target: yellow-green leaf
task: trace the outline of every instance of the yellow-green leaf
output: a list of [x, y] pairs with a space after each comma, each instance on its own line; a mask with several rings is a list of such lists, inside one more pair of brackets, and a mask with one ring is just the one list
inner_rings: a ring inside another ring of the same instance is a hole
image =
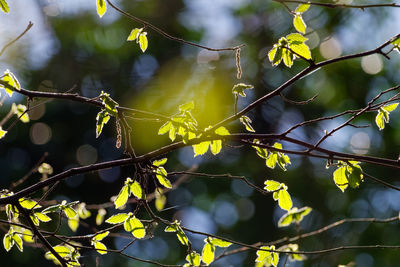
[[69, 207], [65, 207], [63, 210], [66, 216], [70, 219], [74, 218], [76, 215], [77, 217], [77, 213], [73, 208]]
[[97, 139], [100, 135], [105, 124], [109, 121], [110, 117], [108, 112], [106, 110], [102, 110], [97, 114], [96, 121], [96, 137]]
[[130, 191], [136, 198], [141, 199], [145, 199], [146, 197], [142, 188], [138, 182], [136, 181], [134, 181], [130, 186]]
[[7, 252], [10, 251], [10, 250], [14, 244], [14, 240], [12, 238], [12, 234], [7, 233], [4, 237], [3, 240], [3, 245], [5, 249]]
[[129, 35], [127, 39], [127, 41], [132, 41], [136, 40], [141, 32], [142, 32], [143, 28], [136, 28], [132, 30]]
[[264, 189], [270, 192], [275, 191], [281, 188], [284, 184], [278, 182], [273, 180], [267, 180], [264, 183], [265, 185]]
[[97, 12], [100, 18], [105, 14], [106, 10], [106, 5], [105, 0], [96, 0], [97, 8]]
[[120, 191], [117, 197], [116, 197], [114, 201], [115, 207], [117, 209], [125, 205], [128, 199], [129, 195], [129, 187], [128, 185], [124, 185]]
[[343, 193], [345, 190], [348, 186], [348, 181], [346, 177], [346, 168], [347, 167], [343, 166], [334, 171], [334, 181], [335, 183]]
[[100, 208], [102, 209], [99, 209], [97, 214], [96, 217], [96, 225], [101, 225], [104, 219], [105, 213], [106, 215], [106, 210], [104, 208]]
[[282, 47], [282, 51], [283, 61], [286, 66], [290, 68], [293, 64], [293, 53], [288, 50], [289, 49], [283, 48]]
[[211, 140], [210, 146], [211, 152], [215, 155], [216, 155], [221, 151], [222, 147], [222, 141], [220, 140], [213, 140], [212, 142]]
[[27, 107], [24, 105], [20, 104], [16, 105], [17, 104], [13, 103], [11, 109], [14, 114], [16, 114], [19, 119], [24, 123], [28, 123], [29, 121], [29, 116], [26, 111], [27, 111]]
[[196, 267], [200, 265], [200, 254], [199, 254], [195, 252], [192, 252], [188, 254], [185, 259], [186, 259], [186, 260], [190, 265], [188, 266], [194, 266]]
[[1, 126], [0, 127], [0, 139], [1, 139], [6, 135], [7, 131], [3, 130]]
[[51, 218], [44, 214], [40, 212], [35, 212], [34, 214], [39, 220], [43, 222], [47, 222], [51, 221]]
[[311, 52], [309, 48], [306, 44], [302, 43], [300, 44], [290, 44], [289, 47], [292, 51], [296, 53], [300, 56], [301, 56], [306, 59], [311, 59]]
[[202, 253], [202, 261], [207, 265], [208, 265], [214, 261], [215, 251], [215, 246], [212, 244], [208, 242], [206, 242], [203, 248]]
[[79, 220], [80, 222], [79, 216], [76, 216], [76, 217], [68, 219], [68, 225], [70, 229], [74, 232], [76, 232], [79, 226]]
[[13, 93], [13, 90], [14, 89], [17, 89], [15, 90], [20, 90], [20, 84], [18, 80], [14, 74], [7, 69], [4, 73], [4, 76], [2, 77], [2, 81], [6, 83], [13, 88], [12, 89], [8, 88], [3, 85], [0, 84], [0, 88], [5, 88], [6, 91], [9, 96], [11, 97]]
[[180, 227], [178, 227], [178, 230], [176, 236], [177, 234], [177, 237], [181, 244], [186, 245], [188, 245], [188, 239], [186, 235]]
[[228, 246], [232, 245], [232, 243], [227, 241], [222, 240], [217, 238], [213, 238], [212, 237], [211, 242], [214, 246], [223, 247], [221, 248], [230, 247]]
[[107, 247], [101, 242], [95, 242], [94, 245], [95, 248], [98, 253], [102, 255], [107, 254]]
[[21, 198], [19, 199], [19, 203], [23, 208], [27, 209], [31, 209], [35, 208], [36, 209], [41, 207], [37, 202], [30, 199], [25, 198]]
[[216, 134], [224, 136], [230, 135], [229, 131], [224, 127], [220, 126], [222, 127], [217, 128], [215, 131]]
[[110, 232], [108, 231], [101, 233], [95, 235], [92, 239], [92, 240], [96, 241], [100, 241], [102, 240], [109, 235]]
[[166, 203], [167, 198], [166, 197], [162, 192], [162, 189], [158, 188], [160, 189], [156, 189], [155, 194], [155, 206], [158, 211], [159, 211], [163, 210]]
[[131, 232], [134, 237], [140, 239], [144, 238], [146, 234], [146, 232], [144, 226], [141, 222], [139, 222], [141, 221], [134, 216], [125, 221], [124, 225], [124, 229], [129, 232]]
[[309, 9], [310, 5], [311, 4], [301, 4], [296, 8], [295, 12], [298, 13], [303, 13]]
[[9, 7], [6, 1], [4, 0], [0, 0], [0, 8], [3, 12], [8, 13], [9, 13]]
[[23, 229], [22, 234], [23, 241], [24, 241], [28, 243], [34, 243], [35, 241], [33, 237], [33, 234], [31, 230], [27, 229]]
[[255, 132], [255, 131], [251, 124], [252, 122], [252, 121], [249, 117], [244, 115], [240, 117], [240, 122], [244, 125], [245, 125], [246, 130], [250, 132]]
[[158, 135], [162, 135], [170, 131], [171, 127], [173, 127], [172, 122], [170, 121], [168, 121], [160, 127], [158, 133]]
[[282, 189], [278, 191], [278, 205], [283, 209], [289, 211], [292, 207], [293, 204], [291, 198], [287, 190], [285, 190]]
[[297, 31], [302, 33], [305, 34], [306, 28], [306, 24], [305, 24], [301, 15], [295, 15], [293, 20], [293, 24], [295, 28]]
[[204, 155], [208, 150], [210, 143], [209, 141], [205, 141], [198, 144], [194, 145], [193, 144], [194, 156], [195, 157], [199, 155]]
[[245, 83], [240, 83], [233, 86], [232, 93], [237, 96], [238, 95], [243, 96], [241, 97], [246, 97], [245, 90], [252, 89], [255, 87], [253, 85], [243, 84]]
[[147, 34], [147, 32], [142, 32], [141, 34], [140, 32], [138, 39], [139, 45], [143, 53], [144, 52], [145, 52], [148, 46], [148, 41], [146, 36]]
[[23, 252], [23, 241], [19, 234], [14, 233], [12, 236], [12, 238], [17, 246], [18, 249], [22, 252]]
[[379, 130], [383, 130], [385, 126], [384, 117], [384, 111], [383, 113], [380, 109], [375, 119], [375, 121], [379, 129]]
[[159, 167], [158, 167], [155, 172], [156, 173], [156, 177], [160, 184], [166, 187], [167, 188], [172, 188], [172, 184], [171, 183], [167, 177], [167, 173], [163, 166]]
[[194, 101], [189, 101], [191, 102], [188, 102], [179, 106], [179, 110], [180, 112], [189, 111], [193, 109], [194, 109]]
[[106, 222], [112, 224], [116, 224], [124, 222], [129, 216], [128, 214], [124, 213], [121, 213], [114, 215], [107, 219]]
[[167, 163], [167, 158], [163, 158], [163, 159], [153, 161], [152, 164], [153, 165], [158, 167], [159, 166], [165, 165], [166, 161]]

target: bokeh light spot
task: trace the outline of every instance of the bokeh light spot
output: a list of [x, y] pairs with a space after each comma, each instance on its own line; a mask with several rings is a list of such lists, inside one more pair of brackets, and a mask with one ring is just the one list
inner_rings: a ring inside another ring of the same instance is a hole
[[76, 152], [76, 157], [79, 164], [83, 166], [83, 165], [87, 165], [95, 163], [97, 161], [98, 153], [97, 155], [97, 150], [93, 147], [90, 145], [86, 144], [79, 147]]
[[32, 142], [33, 143], [37, 145], [41, 145], [45, 144], [50, 141], [52, 135], [52, 131], [50, 127], [47, 124], [39, 122], [34, 124], [33, 124], [31, 128], [30, 129], [30, 138]]
[[373, 75], [379, 73], [382, 69], [383, 68], [383, 64], [382, 60], [379, 55], [375, 54], [374, 54], [362, 58], [361, 62], [361, 66], [365, 73]]
[[341, 45], [337, 39], [334, 37], [332, 37], [324, 41], [320, 44], [320, 52], [323, 57], [327, 59], [332, 59], [337, 57], [341, 55], [342, 54], [342, 50]]

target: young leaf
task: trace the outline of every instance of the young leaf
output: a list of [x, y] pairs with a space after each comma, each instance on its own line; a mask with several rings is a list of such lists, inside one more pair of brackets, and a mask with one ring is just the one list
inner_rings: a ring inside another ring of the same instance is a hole
[[79, 226], [79, 222], [80, 220], [78, 215], [72, 218], [68, 219], [68, 225], [70, 229], [74, 232], [76, 232]]
[[275, 191], [276, 191], [282, 187], [283, 187], [284, 184], [278, 182], [273, 180], [267, 180], [263, 183], [267, 186], [264, 187], [264, 189], [270, 192]]
[[155, 191], [155, 206], [158, 211], [162, 211], [163, 210], [166, 203], [167, 198], [166, 197], [162, 192], [162, 190], [161, 188], [157, 188]]
[[309, 214], [312, 210], [312, 208], [308, 207], [304, 207], [300, 209], [294, 208], [293, 208], [284, 215], [278, 220], [278, 227], [284, 227], [290, 225], [292, 222], [299, 223], [302, 221], [305, 216]]
[[229, 131], [224, 127], [220, 126], [222, 127], [217, 128], [215, 131], [216, 134], [224, 136], [229, 135], [230, 135]]
[[385, 126], [386, 125], [384, 124], [389, 122], [389, 114], [396, 109], [399, 104], [400, 103], [393, 103], [395, 104], [386, 105], [382, 107], [378, 110], [378, 113], [375, 119], [375, 121], [379, 129], [379, 130], [383, 130]]
[[167, 163], [167, 158], [163, 158], [163, 159], [153, 161], [152, 164], [153, 165], [159, 167], [157, 166], [161, 166], [165, 165], [166, 161]]
[[129, 195], [129, 185], [124, 185], [120, 191], [118, 195], [115, 199], [114, 202], [116, 210], [117, 209], [125, 205], [128, 199]]
[[245, 125], [246, 130], [250, 132], [255, 132], [255, 131], [251, 124], [252, 122], [252, 121], [249, 117], [244, 115], [240, 117], [240, 122], [244, 125]]
[[3, 239], [3, 245], [5, 249], [7, 252], [10, 251], [10, 250], [14, 244], [14, 240], [12, 239], [13, 231], [12, 233], [12, 228], [10, 228], [9, 232], [5, 234], [4, 238]]
[[170, 131], [172, 127], [174, 127], [171, 121], [168, 121], [160, 127], [158, 133], [158, 135], [162, 135]]
[[4, 0], [0, 0], [0, 8], [3, 12], [8, 13], [9, 13], [9, 7], [6, 1]]
[[38, 172], [42, 174], [46, 174], [51, 175], [53, 173], [53, 169], [50, 164], [46, 163], [43, 163], [39, 166], [38, 171]]
[[34, 243], [35, 241], [33, 237], [34, 236], [31, 230], [27, 229], [22, 229], [22, 235], [23, 241], [27, 242], [28, 243]]
[[297, 13], [301, 13], [299, 14], [303, 13], [309, 9], [310, 5], [311, 4], [301, 4], [296, 8], [295, 12]]
[[157, 181], [158, 179], [159, 183], [167, 188], [172, 188], [172, 184], [171, 183], [167, 178], [167, 173], [164, 167], [159, 167], [155, 170]]
[[108, 122], [110, 118], [109, 114], [106, 110], [102, 109], [97, 115], [96, 120], [96, 137], [97, 139], [100, 135], [102, 131], [104, 125]]
[[179, 106], [179, 110], [180, 112], [189, 111], [193, 109], [194, 109], [194, 101], [189, 101], [191, 102], [188, 102]]
[[282, 55], [283, 61], [286, 66], [290, 68], [293, 64], [294, 56], [292, 52], [285, 48], [282, 48]]
[[268, 57], [273, 66], [277, 66], [282, 60], [282, 49], [279, 45], [275, 44], [273, 48], [268, 52]]
[[101, 225], [104, 220], [104, 217], [106, 213], [106, 210], [104, 208], [100, 208], [102, 209], [99, 209], [97, 214], [96, 217], [96, 225]]
[[212, 141], [211, 141], [210, 145], [210, 149], [212, 153], [212, 154], [216, 155], [221, 151], [222, 147], [222, 141], [220, 140], [214, 140]]
[[299, 13], [297, 16], [297, 13], [294, 17], [293, 22], [293, 24], [295, 28], [297, 31], [302, 33], [305, 34], [306, 28], [306, 24], [305, 24], [303, 19], [301, 15]]
[[217, 238], [213, 238], [212, 237], [211, 242], [214, 246], [216, 246], [224, 248], [228, 247], [233, 244], [232, 243], [227, 241], [222, 240]]
[[70, 219], [74, 218], [76, 215], [77, 217], [77, 213], [73, 208], [69, 207], [65, 207], [63, 210], [66, 216]]
[[136, 40], [141, 32], [142, 32], [143, 28], [136, 28], [132, 30], [129, 35], [127, 39], [127, 41], [132, 41]]
[[394, 47], [394, 50], [397, 50], [400, 54], [400, 37], [398, 37], [398, 38], [391, 42], [391, 43]]
[[1, 126], [0, 127], [0, 139], [1, 139], [6, 135], [7, 131], [3, 130]]
[[145, 52], [148, 46], [147, 33], [148, 32], [142, 32], [141, 34], [140, 32], [138, 39], [139, 45], [143, 53]]
[[134, 181], [134, 182], [130, 184], [130, 191], [136, 198], [141, 199], [145, 199], [146, 197], [142, 188], [138, 182], [136, 181]]
[[246, 97], [245, 90], [252, 89], [255, 87], [253, 85], [249, 85], [242, 83], [240, 83], [233, 86], [232, 93], [237, 96], [238, 95], [243, 96], [241, 97]]
[[24, 123], [28, 123], [29, 121], [29, 116], [26, 111], [27, 109], [28, 108], [24, 105], [20, 104], [16, 105], [17, 104], [13, 103], [11, 109], [14, 114], [16, 114], [19, 119]]
[[194, 157], [198, 156], [199, 155], [204, 155], [208, 150], [210, 143], [209, 141], [206, 141], [202, 142], [198, 144], [192, 146], [194, 151]]
[[97, 12], [100, 18], [105, 14], [106, 10], [106, 5], [105, 0], [96, 0], [97, 8]]
[[110, 232], [108, 231], [101, 233], [95, 235], [92, 239], [92, 241], [100, 241], [102, 240], [109, 235]]
[[278, 205], [283, 209], [289, 211], [292, 207], [293, 204], [290, 196], [287, 190], [282, 189], [278, 191]]
[[208, 242], [206, 242], [203, 248], [202, 253], [202, 261], [207, 265], [208, 265], [214, 261], [215, 251], [215, 246], [212, 244]]
[[94, 244], [93, 244], [97, 252], [102, 255], [107, 254], [107, 247], [101, 242], [94, 242]]
[[19, 203], [23, 208], [28, 209], [39, 208], [41, 207], [36, 201], [29, 199], [25, 198], [21, 198], [19, 199]]
[[12, 238], [18, 249], [22, 252], [23, 252], [23, 241], [19, 234], [15, 233], [13, 233]]
[[116, 224], [124, 222], [129, 216], [128, 214], [124, 213], [121, 213], [114, 215], [107, 219], [105, 222], [112, 224]]
[[200, 254], [199, 254], [195, 252], [192, 252], [188, 254], [185, 259], [186, 259], [186, 261], [190, 264], [187, 266], [194, 266], [196, 267], [200, 265]]
[[13, 90], [14, 89], [18, 90], [20, 90], [20, 84], [14, 74], [7, 69], [4, 73], [4, 77], [3, 75], [2, 80], [4, 82], [13, 88], [13, 89], [12, 89], [5, 87], [4, 85], [0, 84], [0, 88], [5, 88], [5, 90], [10, 97], [12, 96], [13, 92]]
[[144, 226], [141, 222], [139, 222], [141, 221], [134, 216], [127, 219], [124, 224], [124, 229], [129, 232], [131, 232], [134, 237], [140, 239], [144, 238], [146, 233]]
[[[275, 246], [269, 246], [271, 247], [266, 246], [262, 246], [257, 252], [257, 257], [256, 262], [263, 263], [265, 267], [266, 266], [270, 266], [271, 265], [276, 267], [278, 265], [279, 259], [279, 254], [275, 252], [273, 252], [274, 249], [275, 251]], [[271, 250], [271, 251], [267, 251], [267, 250]]]
[[36, 218], [42, 222], [47, 222], [51, 221], [51, 218], [44, 214], [40, 212], [35, 212], [34, 215]]
[[339, 167], [336, 171], [335, 169], [333, 176], [334, 174], [334, 181], [335, 183], [343, 193], [348, 186], [348, 181], [346, 177], [346, 168], [345, 166], [341, 166], [343, 167]]

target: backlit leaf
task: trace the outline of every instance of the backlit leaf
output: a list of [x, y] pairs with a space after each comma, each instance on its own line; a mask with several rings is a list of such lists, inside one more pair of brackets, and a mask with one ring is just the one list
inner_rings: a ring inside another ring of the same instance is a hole
[[163, 210], [166, 203], [167, 198], [166, 197], [162, 192], [162, 189], [158, 188], [155, 192], [155, 206], [158, 211], [159, 211]]
[[3, 130], [1, 126], [0, 127], [0, 139], [1, 139], [6, 135], [7, 131]]
[[255, 87], [253, 85], [249, 85], [242, 83], [240, 83], [233, 86], [232, 93], [235, 95], [239, 95], [243, 97], [246, 97], [245, 90], [252, 89]]
[[224, 136], [229, 135], [230, 135], [229, 131], [224, 127], [220, 126], [222, 127], [217, 128], [215, 131], [216, 134]]
[[165, 165], [166, 161], [167, 163], [167, 158], [163, 158], [163, 159], [156, 160], [152, 162], [152, 166], [153, 165], [158, 167], [159, 166]]
[[293, 20], [293, 24], [295, 28], [297, 31], [302, 33], [305, 34], [306, 28], [306, 24], [305, 24], [301, 15], [295, 15]]
[[144, 226], [141, 222], [139, 222], [141, 221], [134, 216], [125, 221], [124, 226], [125, 230], [132, 233], [132, 235], [136, 238], [140, 239], [145, 237], [146, 232]]
[[289, 211], [292, 207], [293, 204], [290, 196], [288, 192], [286, 192], [288, 191], [283, 189], [278, 191], [278, 205], [283, 209]]
[[194, 109], [194, 101], [189, 101], [191, 102], [188, 102], [179, 106], [180, 113], [181, 112], [185, 111], [189, 111], [193, 109]]
[[173, 127], [172, 122], [170, 121], [168, 121], [159, 128], [158, 135], [162, 135], [170, 131], [171, 127]]
[[386, 105], [381, 108], [385, 110], [388, 112], [394, 111], [397, 107], [398, 107], [399, 103], [395, 103], [387, 105]]
[[213, 238], [212, 237], [211, 242], [214, 246], [223, 247], [223, 248], [228, 247], [231, 245], [232, 245], [232, 243], [227, 241], [222, 240], [217, 238]]
[[199, 254], [195, 252], [192, 252], [188, 254], [185, 259], [186, 259], [186, 260], [190, 265], [188, 266], [194, 266], [196, 267], [200, 265], [200, 254]]
[[97, 12], [100, 18], [105, 14], [106, 10], [106, 5], [105, 0], [96, 0], [97, 8]]
[[22, 252], [23, 252], [23, 241], [19, 234], [14, 233], [12, 236], [12, 238], [14, 241], [18, 249]]
[[132, 30], [129, 35], [127, 39], [127, 41], [132, 41], [137, 40], [138, 37], [141, 32], [142, 32], [143, 28], [136, 28]]
[[148, 32], [142, 32], [141, 34], [140, 32], [138, 39], [139, 45], [143, 53], [144, 52], [145, 52], [148, 46], [147, 33]]
[[9, 13], [9, 7], [6, 1], [4, 0], [0, 0], [0, 8], [3, 12], [8, 13]]
[[296, 8], [295, 12], [298, 13], [303, 13], [309, 9], [310, 5], [311, 4], [301, 4]]
[[43, 222], [47, 222], [51, 221], [51, 218], [44, 214], [40, 212], [35, 212], [34, 214], [39, 220]]
[[19, 198], [19, 203], [23, 208], [28, 209], [38, 208], [42, 207], [35, 201], [30, 199], [25, 198], [21, 198], [20, 200]]
[[270, 192], [275, 191], [281, 188], [283, 184], [273, 180], [267, 180], [263, 183], [267, 186], [264, 187], [264, 189]]
[[29, 116], [27, 112], [27, 107], [24, 105], [20, 104], [16, 105], [17, 104], [13, 103], [11, 109], [12, 110], [14, 114], [16, 114], [19, 119], [24, 123], [28, 123], [29, 121]]
[[97, 114], [96, 121], [96, 137], [97, 139], [100, 135], [102, 131], [104, 125], [108, 122], [110, 118], [109, 114], [106, 110], [102, 110]]
[[384, 117], [384, 112], [380, 111], [379, 111], [375, 119], [375, 121], [379, 129], [379, 130], [383, 130], [385, 126]]
[[0, 84], [0, 88], [5, 88], [6, 91], [9, 96], [11, 97], [14, 89], [19, 90], [21, 89], [20, 84], [18, 80], [14, 74], [7, 69], [4, 73], [4, 75], [1, 80], [13, 88], [13, 89], [8, 88], [3, 85]]
[[167, 188], [172, 188], [172, 184], [171, 183], [167, 177], [167, 173], [164, 167], [158, 167], [155, 172], [156, 173], [156, 177], [160, 184], [166, 187]]
[[252, 120], [247, 116], [241, 116], [240, 118], [240, 122], [245, 125], [246, 130], [250, 132], [255, 132], [255, 131], [251, 124], [252, 122]]
[[101, 242], [95, 242], [94, 245], [95, 248], [98, 253], [102, 255], [107, 254], [107, 247]]
[[129, 187], [128, 185], [124, 185], [120, 191], [117, 197], [116, 197], [114, 201], [115, 207], [117, 209], [125, 205], [128, 199], [129, 195]]
[[136, 181], [134, 181], [130, 186], [130, 191], [136, 198], [141, 199], [145, 199], [146, 197], [142, 188], [138, 182]]
[[68, 225], [70, 229], [74, 232], [76, 232], [79, 226], [79, 216], [76, 216], [76, 217], [68, 219]]
[[346, 177], [346, 168], [347, 167], [343, 166], [334, 171], [334, 181], [335, 183], [343, 193], [345, 190], [348, 186], [348, 181]]
[[212, 141], [211, 141], [210, 145], [210, 149], [212, 153], [212, 154], [216, 155], [221, 151], [222, 147], [222, 141], [220, 140], [214, 140]]
[[203, 248], [202, 253], [202, 261], [207, 265], [208, 265], [214, 261], [215, 251], [215, 246], [212, 244], [208, 242], [206, 242]]
[[105, 222], [112, 224], [116, 224], [124, 222], [128, 217], [129, 215], [125, 213], [121, 213], [114, 215], [107, 219]]
[[99, 241], [103, 240], [104, 238], [108, 236], [110, 232], [108, 231], [101, 233], [95, 235], [92, 239], [92, 240]]
[[76, 215], [77, 217], [77, 213], [73, 208], [69, 207], [65, 207], [63, 210], [66, 216], [70, 219], [74, 218]]
[[284, 64], [288, 67], [290, 68], [293, 64], [293, 58], [294, 60], [293, 56], [292, 51], [291, 53], [288, 49], [284, 48], [282, 50], [283, 60]]
[[206, 141], [202, 142], [198, 144], [193, 145], [194, 154], [194, 158], [195, 157], [199, 155], [204, 155], [208, 150], [210, 143], [209, 141]]

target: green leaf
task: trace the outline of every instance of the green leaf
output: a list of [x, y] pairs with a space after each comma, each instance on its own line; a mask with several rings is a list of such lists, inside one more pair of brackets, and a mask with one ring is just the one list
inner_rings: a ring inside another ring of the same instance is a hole
[[194, 157], [198, 156], [199, 155], [204, 155], [208, 150], [209, 146], [211, 142], [207, 141], [205, 141], [198, 144], [196, 144], [192, 146], [194, 151]]
[[203, 248], [202, 253], [202, 261], [207, 265], [208, 265], [214, 261], [215, 251], [215, 246], [212, 244], [208, 242], [206, 242]]
[[95, 221], [96, 221], [96, 225], [101, 225], [104, 219], [105, 213], [106, 215], [106, 210], [103, 208], [102, 208], [98, 210]]
[[29, 116], [26, 111], [27, 109], [28, 108], [24, 105], [20, 104], [16, 105], [17, 104], [13, 103], [11, 109], [14, 114], [16, 114], [19, 119], [24, 123], [28, 123], [29, 121]]
[[376, 125], [378, 126], [379, 130], [383, 130], [385, 126], [384, 117], [384, 111], [383, 113], [380, 109], [375, 119]]
[[189, 101], [191, 102], [188, 102], [179, 106], [179, 108], [180, 112], [189, 111], [194, 109], [194, 101]]
[[302, 35], [298, 33], [293, 33], [286, 36], [286, 40], [290, 43], [289, 44], [297, 45], [302, 44], [309, 39], [307, 38]]
[[252, 122], [252, 121], [249, 117], [244, 115], [240, 117], [240, 122], [244, 125], [245, 125], [246, 130], [250, 132], [255, 132], [255, 131], [251, 124]]
[[243, 96], [241, 97], [246, 97], [245, 90], [252, 89], [255, 87], [253, 85], [249, 85], [242, 83], [240, 83], [233, 86], [232, 93], [237, 96], [238, 95]]
[[348, 186], [348, 181], [346, 175], [346, 168], [347, 167], [343, 166], [334, 171], [334, 181], [335, 183], [343, 193], [345, 190]]
[[1, 84], [0, 83], [0, 88], [4, 88], [8, 95], [11, 97], [14, 89], [19, 90], [21, 89], [20, 84], [18, 80], [14, 74], [7, 69], [4, 73], [4, 76], [2, 77], [2, 81], [9, 85], [13, 89], [8, 88]]
[[12, 236], [12, 238], [17, 246], [18, 249], [22, 252], [23, 252], [23, 241], [19, 234], [14, 233]]
[[268, 156], [266, 160], [266, 166], [272, 169], [274, 169], [276, 165], [276, 163], [278, 160], [278, 158], [277, 153], [271, 152]]
[[276, 45], [274, 45], [274, 46], [268, 53], [268, 55], [269, 59], [273, 66], [279, 65], [279, 64], [282, 60], [283, 55], [282, 54], [282, 48], [280, 46]]
[[353, 164], [352, 165], [354, 166], [348, 166], [346, 171], [348, 183], [349, 183], [350, 187], [354, 188], [358, 188], [360, 184], [363, 180], [363, 176], [361, 167], [357, 165]]
[[74, 232], [76, 232], [79, 226], [79, 220], [80, 222], [79, 216], [78, 216], [68, 219], [68, 225], [70, 229]]
[[199, 254], [195, 252], [192, 252], [188, 254], [185, 259], [186, 259], [186, 260], [190, 265], [188, 266], [194, 266], [196, 267], [200, 265], [200, 254]]
[[106, 10], [106, 5], [105, 0], [96, 0], [97, 8], [97, 12], [100, 18], [105, 14]]
[[188, 239], [186, 235], [183, 231], [179, 225], [178, 229], [177, 234], [176, 233], [178, 239], [182, 245], [188, 245]]
[[290, 68], [293, 64], [294, 56], [293, 58], [293, 53], [288, 50], [289, 49], [283, 48], [282, 49], [283, 57], [283, 61], [286, 66]]
[[167, 158], [163, 158], [163, 159], [153, 161], [152, 164], [153, 165], [159, 167], [157, 166], [161, 166], [165, 165], [166, 161], [167, 163]]
[[23, 208], [28, 209], [39, 208], [41, 207], [37, 202], [30, 199], [22, 198], [20, 198], [19, 201], [19, 203]]
[[167, 173], [164, 167], [159, 167], [155, 170], [157, 181], [158, 179], [159, 183], [167, 188], [172, 188], [172, 184], [171, 183], [167, 177]]
[[158, 135], [162, 135], [170, 131], [172, 127], [173, 128], [174, 127], [171, 121], [168, 121], [160, 127], [158, 133]]
[[44, 214], [40, 212], [35, 212], [34, 215], [35, 216], [42, 222], [47, 222], [51, 221], [51, 218]]
[[212, 153], [212, 154], [216, 155], [221, 151], [222, 147], [222, 141], [220, 140], [214, 140], [212, 141], [211, 141], [210, 145], [210, 149]]
[[97, 114], [96, 121], [97, 121], [96, 126], [96, 137], [97, 139], [100, 135], [105, 124], [109, 121], [110, 117], [108, 112], [106, 110], [102, 110]]
[[158, 211], [162, 211], [163, 210], [166, 203], [167, 198], [166, 197], [162, 192], [162, 190], [161, 188], [157, 188], [155, 191], [155, 206]]
[[91, 212], [86, 209], [86, 203], [82, 202], [83, 203], [79, 203], [77, 209], [78, 214], [81, 219], [86, 219], [90, 217], [91, 216]]
[[276, 191], [281, 188], [282, 188], [284, 184], [278, 182], [273, 180], [267, 180], [263, 183], [267, 186], [264, 187], [264, 189], [270, 192], [275, 191]]
[[136, 198], [141, 199], [145, 199], [146, 197], [146, 196], [142, 188], [138, 182], [136, 181], [134, 181], [130, 186], [130, 191]]
[[148, 46], [148, 41], [146, 36], [147, 34], [147, 32], [142, 32], [141, 34], [140, 32], [138, 39], [139, 45], [143, 53], [144, 52], [145, 52]]
[[390, 43], [394, 46], [394, 50], [397, 50], [400, 54], [400, 37], [398, 38], [397, 38]]
[[224, 127], [220, 126], [222, 127], [217, 128], [215, 131], [216, 134], [224, 136], [230, 135], [229, 131]]
[[34, 236], [32, 232], [28, 229], [26, 229], [22, 228], [22, 235], [23, 241], [27, 242], [28, 243], [34, 243], [35, 241], [33, 237]]
[[233, 244], [232, 243], [227, 241], [222, 240], [217, 238], [213, 238], [212, 237], [211, 242], [214, 246], [216, 246], [224, 248], [228, 247]]
[[139, 222], [141, 221], [134, 216], [125, 221], [124, 225], [124, 229], [129, 232], [131, 232], [134, 237], [140, 239], [141, 239], [145, 237], [146, 233], [144, 226], [141, 222]]
[[116, 210], [117, 209], [125, 205], [128, 199], [129, 195], [129, 185], [124, 185], [120, 191], [118, 195], [115, 199], [114, 202]]
[[53, 169], [51, 165], [47, 163], [43, 163], [39, 166], [38, 171], [38, 172], [42, 174], [46, 174], [51, 175], [53, 173]]
[[3, 130], [1, 126], [0, 127], [0, 139], [1, 139], [6, 135], [7, 131]]
[[295, 28], [297, 31], [302, 33], [305, 34], [306, 29], [306, 25], [301, 15], [295, 15], [293, 20], [293, 24]]
[[101, 233], [95, 235], [92, 239], [92, 241], [100, 241], [102, 240], [109, 235], [110, 232], [108, 231]]
[[118, 106], [119, 106], [117, 102], [112, 99], [109, 94], [104, 92], [105, 91], [101, 91], [100, 98], [102, 100], [102, 104], [104, 105], [107, 112], [111, 115], [115, 117], [119, 116], [118, 115], [118, 109], [117, 111]]
[[54, 205], [47, 208], [43, 210], [42, 211], [43, 214], [55, 212], [59, 211], [61, 206], [60, 204], [56, 204], [58, 205]]
[[275, 252], [267, 251], [265, 250], [275, 250], [275, 246], [269, 246], [271, 247], [266, 246], [262, 246], [257, 252], [257, 257], [256, 262], [263, 263], [265, 267], [266, 266], [270, 266], [271, 265], [276, 267], [278, 265], [279, 259], [279, 254]]
[[298, 13], [303, 13], [309, 9], [310, 5], [311, 4], [301, 4], [296, 8], [295, 12]]
[[5, 249], [7, 252], [10, 251], [10, 250], [14, 244], [14, 240], [12, 238], [12, 231], [10, 234], [11, 228], [10, 231], [4, 236], [3, 241], [3, 245]]
[[77, 217], [77, 213], [73, 208], [69, 207], [65, 207], [63, 210], [66, 216], [70, 219], [74, 218], [76, 215]]
[[179, 223], [176, 222], [176, 221], [172, 224], [167, 226], [164, 231], [167, 232], [177, 232], [180, 227], [179, 228]]
[[291, 198], [287, 190], [285, 190], [282, 189], [278, 191], [278, 205], [283, 209], [289, 211], [292, 207], [293, 204]]
[[105, 222], [112, 224], [118, 224], [124, 222], [129, 216], [128, 214], [124, 213], [121, 213], [114, 215], [107, 219]]
[[300, 223], [306, 215], [308, 215], [312, 210], [312, 208], [308, 207], [304, 207], [300, 209], [294, 208], [289, 211], [278, 220], [278, 227], [284, 227], [289, 225], [294, 222], [295, 223]]
[[6, 1], [4, 0], [0, 0], [0, 8], [3, 12], [8, 13], [9, 13], [9, 7]]
[[136, 28], [132, 30], [129, 35], [127, 39], [127, 41], [132, 41], [137, 40], [138, 37], [141, 32], [142, 32], [143, 28]]
[[95, 248], [98, 253], [102, 255], [107, 254], [107, 247], [101, 242], [95, 242], [94, 245]]

